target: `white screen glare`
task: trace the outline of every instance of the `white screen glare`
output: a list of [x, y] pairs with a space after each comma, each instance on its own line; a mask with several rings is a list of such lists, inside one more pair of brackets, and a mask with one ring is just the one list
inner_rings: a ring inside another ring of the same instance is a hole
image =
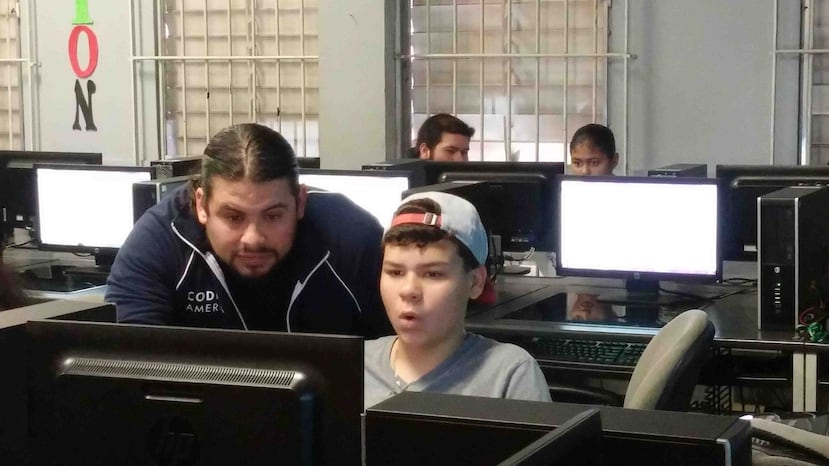
[[409, 189], [409, 181], [407, 177], [388, 177], [330, 174], [300, 174], [299, 182], [313, 188], [318, 188], [343, 194], [355, 203], [376, 217], [382, 226], [387, 227], [391, 222], [393, 215], [401, 200], [403, 192]]
[[43, 168], [37, 168], [38, 215], [40, 224], [40, 239], [43, 244], [59, 246], [80, 246], [96, 248], [119, 248], [133, 228], [133, 183], [150, 179], [150, 173], [145, 171], [84, 170]]
[[714, 276], [717, 270], [717, 187], [713, 184], [681, 184], [620, 181], [594, 182], [568, 179], [561, 182], [561, 208], [560, 217], [561, 245], [558, 253], [563, 268], [602, 271], [625, 271]]

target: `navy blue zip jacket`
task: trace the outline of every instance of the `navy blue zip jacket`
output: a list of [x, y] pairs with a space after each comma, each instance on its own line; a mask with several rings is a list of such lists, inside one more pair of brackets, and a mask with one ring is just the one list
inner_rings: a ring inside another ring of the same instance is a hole
[[[106, 302], [115, 303], [119, 322], [255, 330], [251, 312], [272, 312], [268, 310], [240, 309], [237, 305], [244, 297], [236, 296], [217, 257], [210, 252], [204, 229], [191, 212], [189, 188], [185, 186], [168, 196], [141, 217], [119, 251], [109, 275]], [[280, 271], [279, 280], [285, 280], [273, 287], [288, 307], [271, 311], [285, 316], [284, 330], [298, 332], [353, 334], [370, 338], [390, 334], [392, 330], [381, 302], [378, 287], [382, 257], [381, 244], [382, 228], [374, 217], [340, 194], [309, 191], [304, 217], [298, 223], [295, 241], [291, 251], [291, 268]]]

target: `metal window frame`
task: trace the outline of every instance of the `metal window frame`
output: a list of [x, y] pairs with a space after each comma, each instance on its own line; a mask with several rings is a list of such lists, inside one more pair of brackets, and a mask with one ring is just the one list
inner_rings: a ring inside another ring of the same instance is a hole
[[815, 0], [802, 0], [801, 33], [802, 48], [794, 49], [777, 49], [777, 33], [779, 26], [778, 10], [779, 6], [779, 0], [774, 0], [773, 5], [772, 63], [771, 86], [770, 164], [774, 164], [775, 124], [775, 101], [777, 81], [777, 72], [778, 58], [783, 55], [796, 55], [801, 58], [800, 67], [800, 98], [798, 160], [799, 165], [810, 165], [812, 161], [812, 114], [813, 101], [812, 97], [813, 77], [813, 59], [815, 55], [829, 55], [829, 49], [813, 49], [815, 25], [813, 12]]
[[[250, 26], [246, 32], [248, 48], [252, 53], [245, 55], [210, 55], [207, 45], [211, 36], [208, 31], [207, 18], [208, 13], [207, 0], [203, 11], [204, 41], [206, 55], [187, 55], [185, 45], [184, 0], [179, 0], [180, 12], [181, 55], [136, 55], [135, 11], [134, 6], [135, 0], [129, 0], [130, 28], [130, 53], [132, 106], [133, 150], [137, 165], [141, 162], [138, 150], [139, 146], [136, 67], [143, 62], [153, 62], [159, 65], [159, 76], [157, 82], [160, 90], [163, 86], [164, 68], [170, 64], [180, 64], [182, 76], [182, 92], [183, 146], [186, 153], [189, 140], [187, 117], [186, 79], [188, 75], [185, 68], [186, 62], [199, 62], [205, 64], [205, 88], [210, 89], [209, 72], [210, 64], [216, 62], [226, 63], [229, 68], [229, 79], [228, 90], [229, 97], [228, 114], [232, 124], [234, 116], [232, 67], [235, 62], [247, 62], [252, 73], [248, 81], [248, 117], [255, 122], [260, 109], [258, 105], [256, 63], [276, 62], [277, 70], [277, 115], [281, 106], [282, 91], [280, 66], [281, 62], [300, 62], [301, 95], [302, 155], [307, 156], [307, 144], [306, 83], [307, 79], [306, 68], [307, 62], [319, 62], [319, 55], [306, 55], [305, 0], [300, 0], [300, 55], [282, 55], [280, 37], [280, 0], [271, 0], [274, 10], [276, 28], [275, 37], [278, 55], [256, 55], [256, 8], [252, 7], [254, 0], [242, 0], [250, 21]], [[166, 123], [166, 117], [169, 110], [163, 92], [159, 92], [158, 115], [161, 121], [159, 139], [162, 157], [169, 155], [167, 149], [168, 129]], [[165, 0], [157, 0], [156, 34], [159, 41], [163, 41], [163, 21], [159, 18]], [[231, 8], [234, 0], [227, 0], [227, 32], [228, 50], [232, 52]], [[208, 93], [205, 93], [205, 124], [207, 131], [206, 144], [210, 136], [210, 114], [211, 110]], [[277, 118], [277, 130], [282, 132], [282, 119]]]
[[[23, 28], [23, 20], [20, 2], [10, 0], [7, 4], [8, 17], [6, 17], [8, 32], [5, 38], [6, 58], [0, 58], [0, 65], [6, 69], [6, 77], [7, 81], [6, 90], [8, 107], [6, 113], [8, 124], [7, 142], [9, 150], [22, 149], [32, 149], [33, 139], [26, 137], [24, 120], [28, 119], [28, 127], [34, 129], [33, 112], [27, 110], [24, 104], [25, 88], [29, 89], [30, 98], [32, 98], [32, 73], [33, 63], [30, 58], [23, 56], [24, 44], [31, 44], [31, 27]], [[28, 0], [26, 4], [27, 12], [32, 12], [32, 0]], [[14, 73], [17, 74], [17, 86], [12, 85]], [[17, 102], [18, 114], [16, 119], [13, 102]], [[19, 137], [19, 146], [15, 147], [15, 136]], [[27, 72], [24, 85], [24, 67]], [[16, 43], [13, 51], [12, 40]], [[15, 33], [12, 39], [12, 29]], [[35, 107], [31, 102], [31, 108]]]
[[[624, 35], [623, 50], [619, 52], [598, 53], [598, 0], [593, 1], [594, 20], [593, 25], [593, 53], [569, 53], [569, 12], [571, 0], [563, 0], [565, 13], [564, 53], [540, 53], [541, 42], [540, 13], [542, 0], [535, 0], [536, 13], [535, 44], [535, 53], [512, 53], [512, 33], [511, 20], [513, 0], [503, 0], [506, 7], [508, 25], [505, 32], [510, 49], [510, 53], [484, 53], [485, 0], [481, 0], [479, 53], [457, 53], [458, 22], [457, 17], [458, 0], [453, 0], [452, 43], [453, 53], [431, 53], [431, 0], [426, 0], [426, 53], [409, 53], [402, 48], [397, 50], [397, 57], [405, 74], [404, 82], [411, 86], [411, 63], [417, 60], [425, 60], [427, 65], [425, 86], [426, 92], [426, 113], [431, 115], [430, 80], [431, 76], [430, 67], [431, 60], [452, 60], [452, 112], [457, 114], [457, 60], [479, 60], [479, 87], [480, 109], [484, 108], [484, 61], [490, 59], [502, 59], [509, 63], [514, 59], [535, 59], [536, 66], [535, 75], [535, 160], [539, 159], [540, 129], [540, 87], [539, 83], [541, 58], [562, 58], [564, 63], [563, 105], [562, 111], [563, 125], [563, 139], [566, 145], [569, 140], [568, 119], [569, 63], [572, 58], [594, 58], [592, 120], [596, 122], [598, 59], [623, 60], [623, 107], [622, 112], [623, 136], [623, 172], [628, 173], [628, 138], [629, 62], [636, 55], [629, 53], [629, 0], [624, 1]], [[482, 155], [485, 142], [504, 142], [507, 153], [511, 151], [512, 87], [510, 78], [505, 82], [507, 99], [506, 126], [503, 140], [486, 140], [483, 136], [484, 114], [481, 110], [479, 123], [482, 133], [478, 142]], [[409, 97], [400, 104], [400, 112], [408, 114], [399, 121], [409, 123], [400, 128], [401, 143], [405, 146], [410, 140], [413, 106], [411, 102], [411, 90], [401, 95]], [[401, 43], [408, 45], [412, 36], [410, 19], [413, 6], [411, 0], [406, 8], [406, 16], [401, 16], [402, 33], [407, 36]], [[606, 24], [610, 27], [608, 13]], [[565, 161], [569, 158], [565, 152]], [[609, 108], [605, 107], [608, 114]]]

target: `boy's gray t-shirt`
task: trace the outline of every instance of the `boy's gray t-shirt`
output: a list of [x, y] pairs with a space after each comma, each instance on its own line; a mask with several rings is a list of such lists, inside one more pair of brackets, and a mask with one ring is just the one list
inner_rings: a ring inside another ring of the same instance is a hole
[[551, 401], [546, 380], [534, 358], [522, 348], [512, 344], [502, 343], [479, 335], [468, 333], [460, 347], [443, 362], [419, 379], [401, 387], [397, 384], [390, 360], [390, 352], [396, 336], [389, 336], [365, 342], [365, 409], [375, 404], [403, 391], [417, 391], [539, 401]]

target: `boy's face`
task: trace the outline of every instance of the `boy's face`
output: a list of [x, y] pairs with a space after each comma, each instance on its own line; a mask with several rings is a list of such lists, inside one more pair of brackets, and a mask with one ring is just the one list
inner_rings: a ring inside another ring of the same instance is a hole
[[486, 275], [485, 267], [481, 266], [469, 272], [464, 271], [463, 262], [458, 253], [458, 246], [448, 238], [438, 242], [428, 244], [421, 248], [414, 244], [404, 246], [389, 244], [385, 246], [383, 264], [380, 281], [380, 292], [388, 316], [399, 338], [407, 344], [425, 348], [438, 345], [463, 333], [465, 316], [468, 300], [478, 297], [482, 292]]
[[591, 143], [584, 142], [576, 145], [571, 152], [571, 170], [573, 174], [584, 176], [594, 176], [611, 175], [618, 162], [618, 155], [616, 154], [611, 158], [609, 158]]
[[618, 317], [613, 311], [609, 304], [598, 301], [598, 295], [590, 294], [578, 294], [575, 302], [570, 310], [569, 320], [594, 321], [604, 321], [614, 319]]

